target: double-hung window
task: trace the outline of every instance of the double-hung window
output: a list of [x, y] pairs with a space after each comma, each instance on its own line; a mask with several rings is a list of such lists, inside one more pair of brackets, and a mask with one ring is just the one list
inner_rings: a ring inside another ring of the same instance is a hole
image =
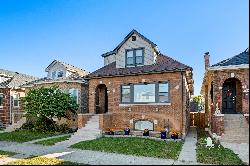
[[132, 66], [143, 65], [144, 57], [143, 58], [144, 52], [144, 48], [138, 48], [136, 49], [132, 49], [126, 50], [126, 66]]
[[160, 82], [158, 83], [143, 83], [139, 84], [123, 85], [121, 87], [121, 103], [145, 103], [168, 103], [169, 101], [169, 83], [167, 82]]
[[131, 101], [131, 95], [130, 90], [131, 92], [130, 86], [122, 86], [121, 92], [122, 98], [122, 102], [125, 103], [130, 103]]
[[56, 71], [53, 71], [52, 74], [52, 79], [56, 79]]
[[72, 88], [70, 90], [69, 88], [69, 93], [72, 98], [73, 96], [73, 98], [77, 103], [78, 105], [78, 89]]
[[3, 105], [4, 95], [2, 94], [0, 94], [0, 108], [4, 106]]
[[20, 94], [16, 93], [14, 94], [13, 95], [13, 106], [15, 107], [19, 107], [19, 95]]

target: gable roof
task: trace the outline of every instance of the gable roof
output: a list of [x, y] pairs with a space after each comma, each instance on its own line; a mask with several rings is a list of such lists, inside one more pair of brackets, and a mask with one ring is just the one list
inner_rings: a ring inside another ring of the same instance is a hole
[[153, 73], [171, 71], [191, 70], [192, 70], [192, 68], [188, 66], [169, 57], [162, 54], [160, 54], [157, 56], [157, 60], [156, 64], [151, 65], [147, 65], [134, 67], [120, 68], [116, 68], [116, 62], [111, 63], [95, 71], [88, 75], [88, 77], [101, 77], [110, 76], [129, 75], [142, 74], [149, 73]]
[[8, 78], [8, 79], [0, 83], [0, 88], [12, 88], [16, 87], [17, 88], [26, 83], [38, 79], [37, 77], [32, 76], [11, 71], [2, 69], [0, 69], [0, 76], [2, 76]]
[[70, 64], [68, 64], [64, 62], [56, 60], [54, 60], [45, 70], [47, 73], [49, 70], [49, 68], [53, 66], [57, 63], [58, 63], [65, 67], [65, 69], [74, 73], [78, 75], [83, 77], [84, 76], [88, 74], [89, 74], [89, 72], [85, 70], [74, 66]]
[[227, 59], [213, 65], [210, 67], [223, 66], [236, 65], [249, 64], [249, 54], [248, 47], [245, 51], [239, 54]]
[[117, 52], [126, 41], [134, 34], [138, 35], [140, 37], [149, 43], [153, 48], [157, 46], [157, 45], [147, 38], [141, 34], [137, 31], [133, 29], [124, 39], [113, 51], [108, 52], [101, 55], [103, 57], [105, 57], [109, 55], [116, 54]]

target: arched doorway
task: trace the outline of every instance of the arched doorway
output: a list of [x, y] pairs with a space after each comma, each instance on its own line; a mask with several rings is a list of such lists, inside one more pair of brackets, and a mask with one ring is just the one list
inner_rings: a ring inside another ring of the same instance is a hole
[[222, 94], [222, 113], [225, 114], [233, 114], [240, 113], [242, 108], [242, 96], [241, 83], [238, 79], [234, 78], [229, 78], [223, 83]]
[[95, 102], [95, 110], [96, 114], [103, 114], [107, 112], [108, 112], [108, 101], [107, 88], [105, 84], [102, 84], [98, 85], [96, 89]]

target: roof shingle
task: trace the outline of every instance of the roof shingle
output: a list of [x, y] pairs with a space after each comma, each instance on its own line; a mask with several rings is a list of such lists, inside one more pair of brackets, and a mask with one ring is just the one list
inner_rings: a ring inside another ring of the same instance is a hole
[[151, 65], [147, 65], [134, 67], [120, 68], [116, 68], [116, 62], [111, 63], [95, 71], [88, 75], [88, 77], [96, 77], [109, 76], [128, 75], [140, 74], [151, 73], [161, 72], [168, 71], [174, 71], [191, 69], [192, 71], [192, 68], [173, 59], [167, 56], [161, 54], [157, 56], [157, 60], [156, 64]]
[[219, 66], [223, 66], [236, 65], [249, 64], [249, 52], [247, 48], [245, 51], [239, 54], [227, 59], [213, 65], [211, 67]]

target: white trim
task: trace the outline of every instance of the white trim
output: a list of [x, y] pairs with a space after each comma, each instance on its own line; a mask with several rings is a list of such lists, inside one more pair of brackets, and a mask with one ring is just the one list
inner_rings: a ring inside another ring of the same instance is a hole
[[208, 67], [207, 70], [219, 70], [234, 69], [248, 69], [249, 68], [249, 64], [243, 64], [239, 65], [235, 65], [221, 66]]
[[249, 114], [244, 114], [244, 116], [249, 116]]
[[214, 116], [216, 116], [220, 117], [221, 115], [221, 117], [225, 115], [223, 114], [214, 114]]
[[161, 106], [168, 105], [168, 106], [172, 104], [170, 103], [144, 103], [146, 104], [143, 103], [141, 104], [119, 104], [119, 107], [124, 107], [135, 106], [139, 105], [140, 106], [146, 105], [146, 106], [150, 105], [155, 106], [153, 105], [157, 106]]

